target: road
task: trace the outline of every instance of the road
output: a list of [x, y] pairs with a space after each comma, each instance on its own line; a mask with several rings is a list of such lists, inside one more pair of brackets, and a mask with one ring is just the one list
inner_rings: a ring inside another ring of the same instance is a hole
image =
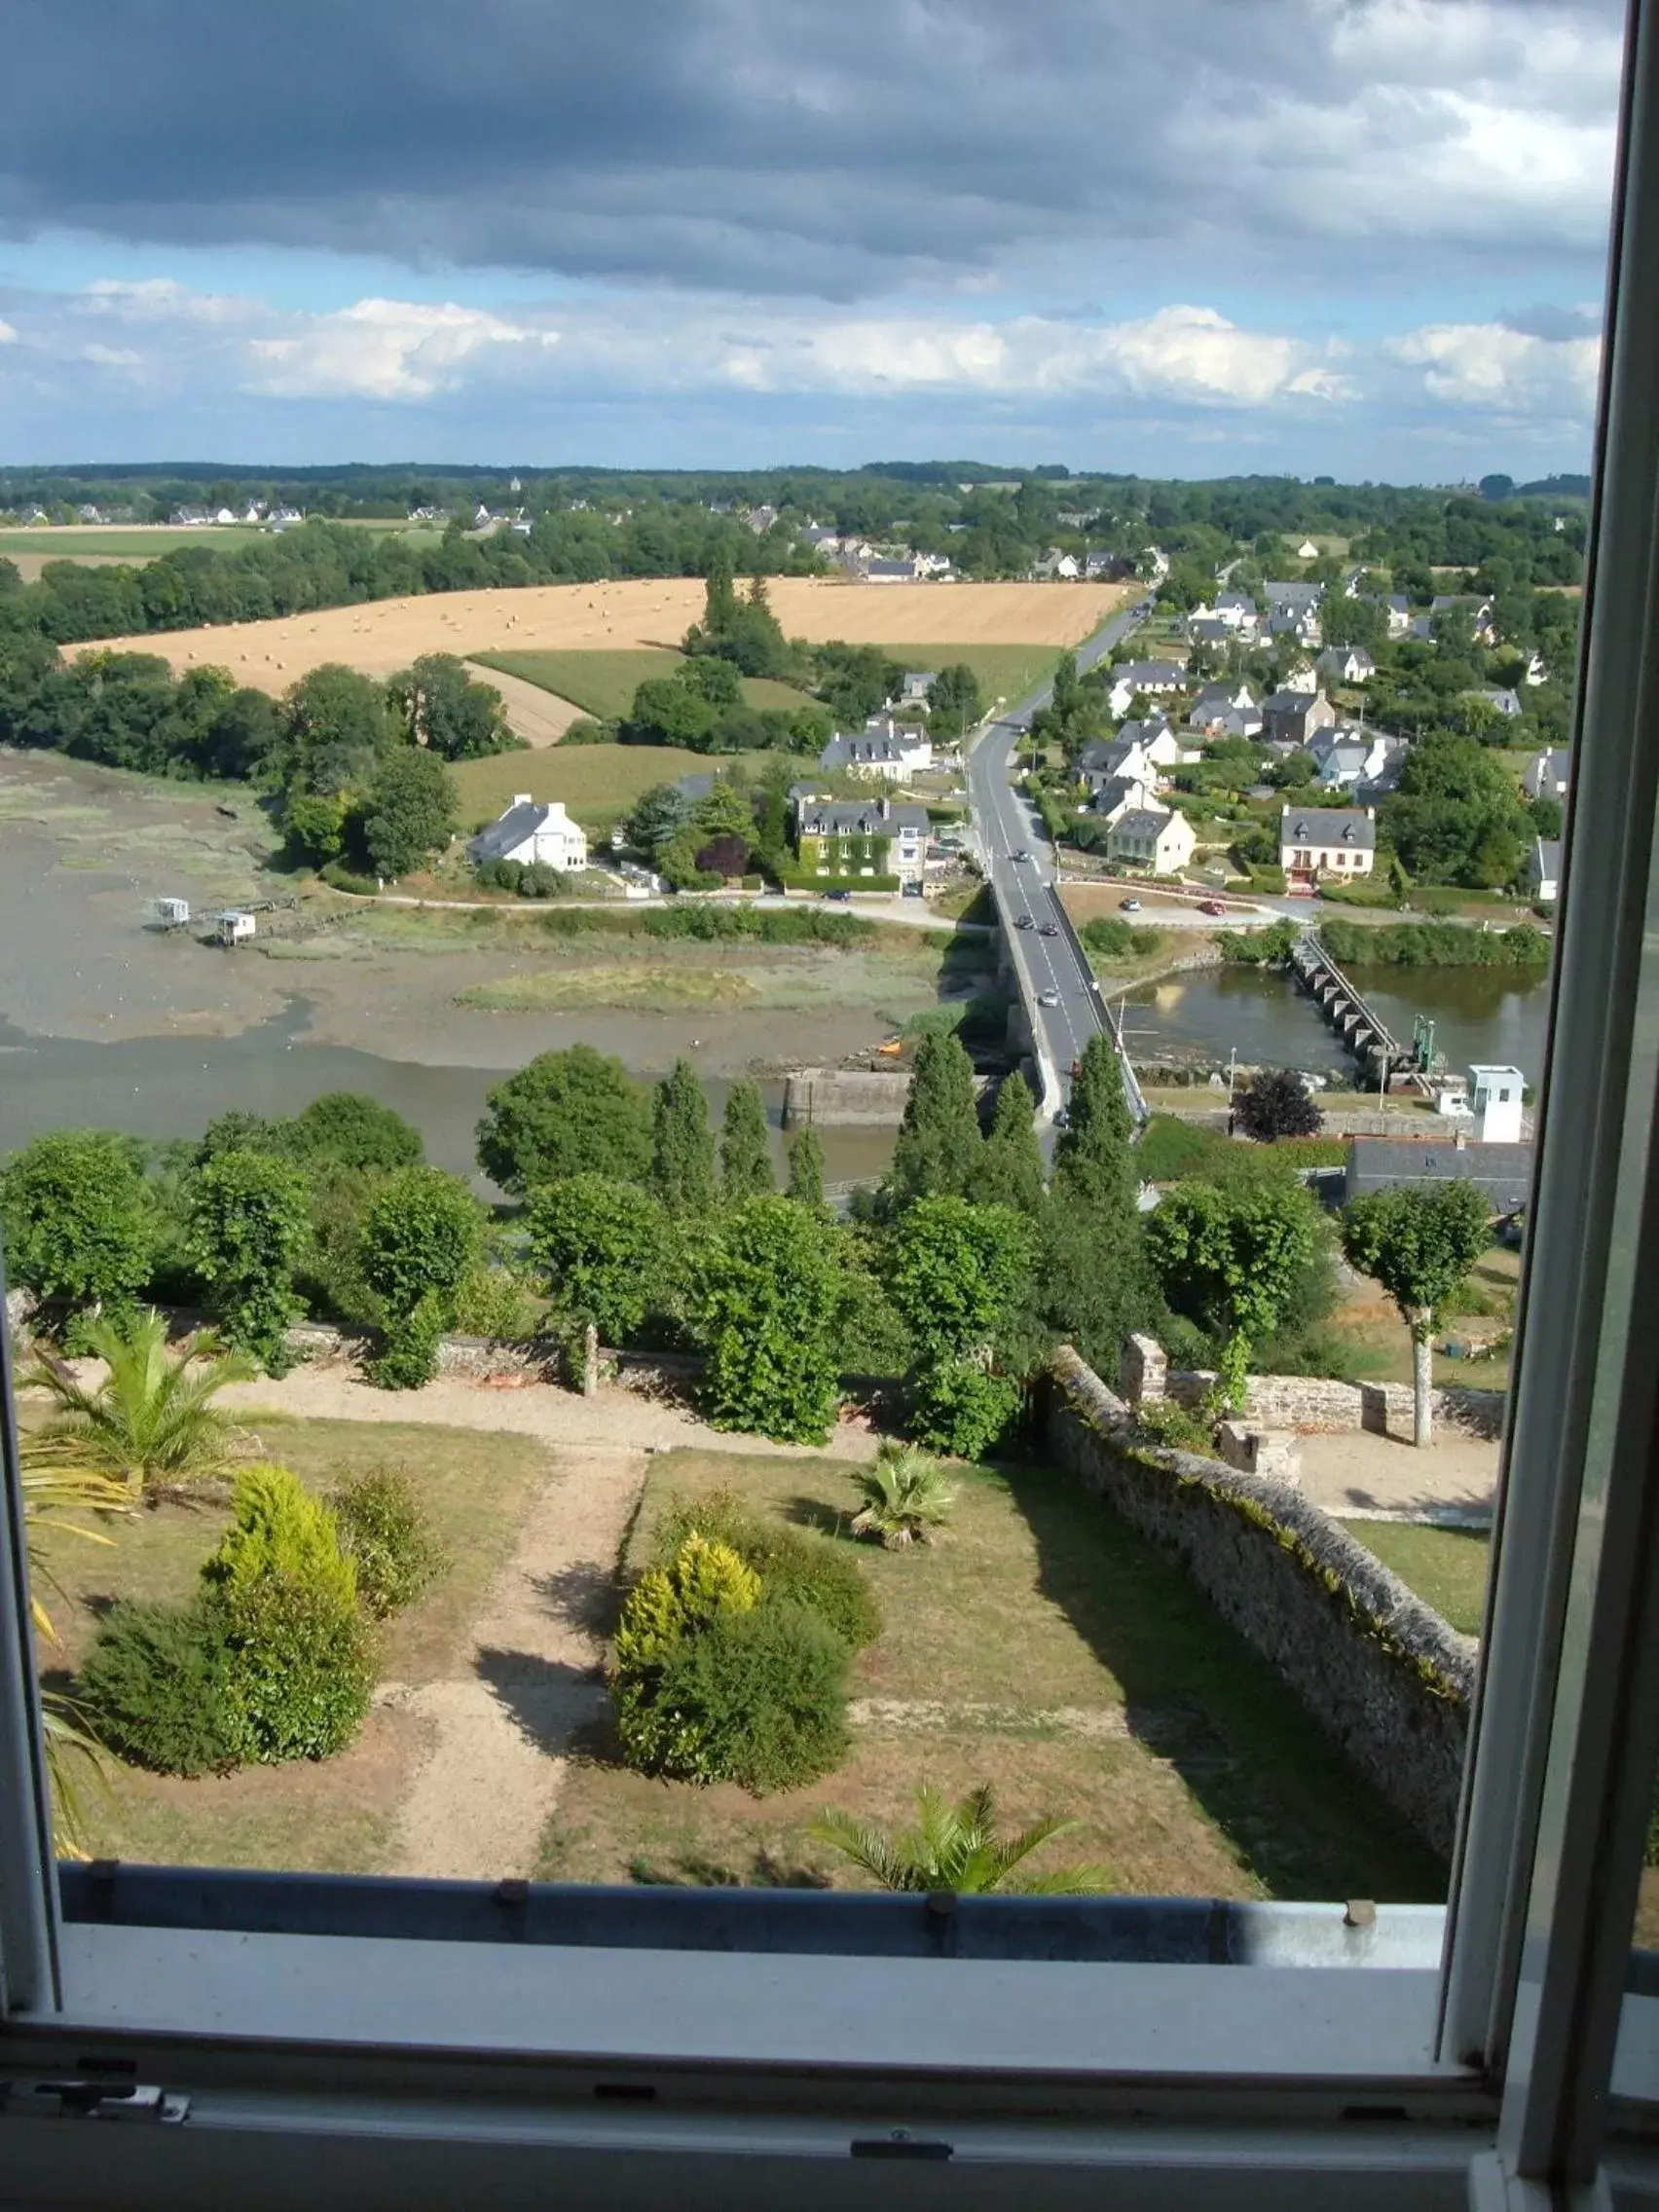
[[[1033, 1021], [1045, 1091], [1039, 1110], [1049, 1120], [1069, 1089], [1069, 1070], [1089, 1039], [1105, 1022], [1087, 961], [1059, 910], [1053, 886], [1057, 859], [1040, 819], [1009, 779], [1013, 751], [1037, 710], [1051, 701], [1051, 682], [1024, 697], [984, 728], [968, 755], [967, 775], [970, 802], [986, 873], [1009, 923], [1008, 937], [1023, 998]], [[1145, 618], [1131, 604], [1076, 650], [1080, 672], [1095, 664]], [[1029, 913], [1035, 926], [1025, 930], [1016, 926], [1020, 914]], [[1051, 924], [1058, 934], [1043, 937], [1040, 925]], [[1023, 863], [1012, 857], [1020, 850], [1030, 855]], [[1045, 993], [1054, 997], [1052, 1006], [1040, 1003]]]

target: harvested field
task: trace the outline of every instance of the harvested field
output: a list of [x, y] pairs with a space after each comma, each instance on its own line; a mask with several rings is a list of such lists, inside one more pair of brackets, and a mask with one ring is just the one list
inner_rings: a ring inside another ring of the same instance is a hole
[[[228, 667], [240, 682], [276, 692], [313, 666], [335, 660], [384, 678], [434, 649], [459, 653], [676, 647], [705, 604], [701, 579], [677, 578], [473, 591], [391, 600], [272, 620], [101, 641], [70, 650], [142, 650], [163, 653], [178, 671], [203, 664]], [[770, 584], [771, 603], [787, 634], [814, 641], [899, 644], [921, 637], [951, 645], [1001, 644], [1063, 646], [1087, 638], [1127, 594], [1124, 585], [999, 583], [868, 587], [826, 579], [778, 578]]]
[[469, 673], [499, 691], [511, 729], [531, 747], [541, 748], [556, 745], [572, 722], [582, 718], [584, 710], [571, 701], [506, 671], [468, 663]]

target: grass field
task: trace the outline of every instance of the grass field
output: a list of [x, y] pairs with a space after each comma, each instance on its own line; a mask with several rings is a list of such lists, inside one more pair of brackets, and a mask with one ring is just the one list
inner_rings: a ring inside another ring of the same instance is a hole
[[469, 828], [498, 818], [517, 792], [528, 790], [539, 803], [560, 799], [592, 837], [605, 836], [648, 788], [691, 774], [707, 773], [742, 764], [752, 770], [784, 761], [793, 775], [815, 763], [770, 753], [706, 756], [680, 748], [600, 745], [558, 748], [534, 755], [518, 753], [457, 763], [454, 772], [460, 793], [461, 821]]
[[901, 644], [888, 645], [884, 649], [907, 669], [936, 671], [949, 662], [964, 662], [976, 671], [986, 706], [999, 696], [1010, 706], [1050, 678], [1059, 657], [1059, 646], [1012, 644]]
[[[1059, 1812], [1082, 1825], [1035, 1864], [1103, 1862], [1112, 1887], [1126, 1894], [1439, 1899], [1445, 1871], [1342, 1758], [1263, 1661], [1228, 1628], [1177, 1569], [1065, 1479], [1050, 1470], [962, 1471], [953, 1522], [937, 1547], [903, 1555], [863, 1548], [859, 1555], [885, 1616], [883, 1634], [856, 1662], [854, 1748], [839, 1770], [806, 1788], [759, 1801], [727, 1785], [704, 1788], [643, 1778], [623, 1770], [603, 1731], [573, 1767], [544, 1840], [540, 1873], [559, 1880], [845, 1884], [850, 1876], [805, 1831], [826, 1805], [890, 1824], [909, 1818], [915, 1786], [928, 1781], [954, 1795], [987, 1781], [1013, 1823]], [[733, 1488], [761, 1511], [836, 1530], [857, 1504], [848, 1468], [835, 1462], [680, 1452], [654, 1459], [629, 1557], [642, 1565], [653, 1524], [672, 1494]]]
[[[112, 1762], [109, 1790], [86, 1790], [93, 1855], [201, 1864], [267, 1866], [290, 1870], [374, 1870], [382, 1862], [393, 1815], [423, 1751], [422, 1724], [409, 1715], [377, 1706], [354, 1746], [335, 1758], [193, 1781], [158, 1776]], [[451, 1559], [449, 1570], [419, 1604], [382, 1632], [381, 1678], [416, 1684], [450, 1673], [491, 1576], [512, 1546], [543, 1455], [532, 1441], [503, 1433], [252, 1416], [248, 1418], [266, 1455], [291, 1466], [311, 1487], [325, 1490], [372, 1466], [397, 1466], [406, 1474]], [[63, 1535], [48, 1540], [48, 1558], [66, 1594], [51, 1607], [65, 1649], [42, 1646], [40, 1663], [49, 1680], [78, 1663], [94, 1641], [99, 1614], [115, 1597], [183, 1602], [230, 1517], [225, 1505], [167, 1503], [112, 1524], [113, 1547], [92, 1546]]]
[[1486, 1531], [1424, 1527], [1403, 1523], [1345, 1521], [1345, 1529], [1462, 1635], [1478, 1636], [1482, 1627], [1490, 1559], [1490, 1536]]
[[64, 559], [86, 554], [143, 563], [177, 547], [198, 545], [234, 546], [271, 535], [255, 526], [232, 525], [197, 528], [100, 528], [91, 525], [51, 528], [0, 528], [0, 557], [19, 552]]
[[[684, 662], [682, 654], [665, 649], [638, 648], [612, 651], [499, 652], [474, 656], [480, 665], [519, 677], [603, 719], [616, 719], [628, 714], [636, 688], [643, 682], [671, 676]], [[742, 691], [746, 703], [756, 709], [781, 708], [792, 712], [806, 703], [806, 695], [794, 686], [763, 679], [743, 679]]]

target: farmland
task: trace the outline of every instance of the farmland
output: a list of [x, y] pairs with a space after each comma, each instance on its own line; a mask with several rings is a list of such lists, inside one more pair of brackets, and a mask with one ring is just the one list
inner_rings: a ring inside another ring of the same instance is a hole
[[[649, 647], [613, 650], [500, 652], [472, 656], [484, 670], [520, 679], [601, 719], [616, 719], [628, 714], [636, 688], [644, 682], [672, 676], [684, 659], [678, 651]], [[803, 704], [802, 692], [789, 684], [753, 677], [743, 681], [743, 696], [749, 707], [793, 710]]]
[[727, 769], [740, 762], [771, 768], [784, 760], [792, 771], [808, 766], [778, 755], [703, 756], [680, 748], [608, 744], [559, 749], [556, 758], [531, 763], [522, 753], [458, 762], [453, 771], [460, 793], [462, 823], [469, 826], [498, 818], [518, 792], [528, 790], [538, 802], [561, 800], [593, 839], [603, 837], [628, 812], [645, 790], [686, 775]]
[[[426, 651], [461, 654], [676, 649], [703, 609], [704, 588], [697, 577], [467, 591], [382, 601], [271, 620], [96, 641], [72, 651], [134, 650], [163, 654], [178, 672], [199, 665], [227, 666], [240, 682], [278, 692], [313, 666], [335, 660], [384, 678]], [[838, 639], [921, 650], [908, 641], [932, 638], [927, 653], [969, 657], [961, 648], [1011, 645], [1056, 650], [1088, 637], [1125, 596], [1124, 587], [1013, 583], [868, 587], [823, 579], [783, 578], [771, 584], [771, 602], [786, 634], [815, 643]]]

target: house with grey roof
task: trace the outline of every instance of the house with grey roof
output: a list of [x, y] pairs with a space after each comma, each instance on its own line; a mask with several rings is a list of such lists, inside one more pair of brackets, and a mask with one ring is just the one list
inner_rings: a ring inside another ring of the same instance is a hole
[[1111, 688], [1108, 695], [1109, 711], [1116, 717], [1124, 716], [1136, 694], [1155, 696], [1170, 694], [1184, 688], [1189, 680], [1187, 669], [1180, 663], [1169, 660], [1130, 661], [1121, 664], [1111, 672]]
[[1527, 880], [1536, 902], [1541, 904], [1555, 904], [1559, 896], [1563, 842], [1539, 837], [1534, 839], [1527, 866]]
[[1539, 751], [1529, 763], [1523, 774], [1523, 786], [1529, 798], [1549, 797], [1564, 801], [1567, 794], [1570, 773], [1570, 752], [1566, 748], [1553, 748]]
[[932, 744], [925, 736], [889, 719], [875, 718], [859, 733], [836, 732], [821, 751], [818, 763], [826, 771], [908, 786], [916, 773], [927, 770], [932, 764]]
[[895, 876], [903, 883], [923, 880], [930, 821], [925, 805], [896, 803], [887, 793], [877, 799], [836, 800], [806, 793], [796, 801], [797, 851], [802, 869], [823, 878]]
[[1317, 665], [1320, 671], [1336, 682], [1351, 684], [1365, 682], [1376, 674], [1376, 663], [1373, 655], [1361, 645], [1328, 647], [1319, 657]]
[[526, 865], [543, 865], [564, 872], [582, 870], [588, 864], [586, 833], [569, 817], [563, 801], [537, 805], [529, 793], [515, 793], [511, 803], [498, 820], [470, 840], [465, 850], [473, 866], [504, 860]]
[[1218, 728], [1232, 718], [1253, 719], [1255, 729], [1262, 728], [1262, 717], [1251, 686], [1243, 680], [1225, 680], [1206, 683], [1200, 688], [1188, 712], [1188, 724], [1192, 729], [1208, 731]]
[[1120, 814], [1108, 831], [1107, 852], [1110, 861], [1160, 875], [1176, 875], [1190, 861], [1197, 841], [1191, 824], [1182, 812], [1131, 806]]
[[1270, 695], [1262, 704], [1264, 734], [1268, 741], [1307, 748], [1320, 729], [1333, 727], [1338, 719], [1335, 708], [1321, 689], [1309, 692], [1299, 689], [1283, 688]]
[[1279, 855], [1288, 892], [1311, 894], [1322, 876], [1348, 881], [1374, 872], [1376, 852], [1375, 816], [1371, 809], [1286, 808], [1280, 813]]
[[1512, 1214], [1530, 1202], [1533, 1147], [1531, 1143], [1356, 1136], [1349, 1139], [1343, 1188], [1343, 1203], [1376, 1192], [1465, 1182], [1477, 1189], [1487, 1200], [1493, 1216]]
[[1517, 691], [1511, 687], [1484, 686], [1476, 694], [1493, 706], [1499, 715], [1507, 719], [1519, 718], [1525, 710]]

